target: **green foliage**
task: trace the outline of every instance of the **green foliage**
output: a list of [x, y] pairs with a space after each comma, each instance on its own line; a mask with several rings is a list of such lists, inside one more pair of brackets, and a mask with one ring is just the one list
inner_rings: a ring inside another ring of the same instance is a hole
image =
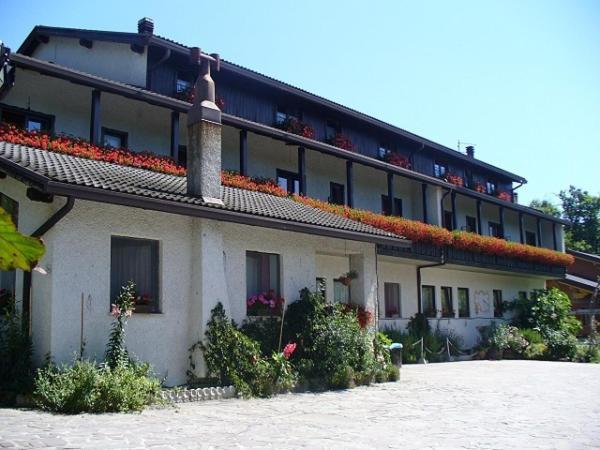
[[402, 360], [403, 364], [416, 363], [420, 357], [420, 346], [413, 345], [419, 340], [409, 333], [405, 333], [395, 328], [385, 328], [382, 332], [393, 342], [400, 343], [403, 345], [402, 354]]
[[540, 332], [537, 330], [530, 328], [521, 328], [520, 332], [523, 338], [530, 344], [542, 344], [544, 343], [544, 339]]
[[567, 191], [564, 190], [559, 193], [559, 198], [561, 199], [564, 218], [570, 221], [571, 225], [567, 227], [567, 232], [565, 238], [568, 248], [589, 252], [597, 254], [600, 253], [600, 196], [590, 194], [571, 185]]
[[497, 350], [502, 351], [510, 350], [513, 354], [515, 356], [521, 355], [529, 343], [524, 338], [517, 327], [503, 324], [500, 325], [492, 328], [489, 340], [491, 346]]
[[240, 327], [240, 331], [255, 341], [259, 342], [262, 354], [266, 356], [278, 351], [280, 330], [281, 328], [281, 318], [277, 316], [268, 316], [264, 317], [258, 317], [245, 320]]
[[577, 351], [574, 360], [581, 362], [600, 363], [600, 344], [595, 344], [589, 345], [587, 344], [577, 345]]
[[160, 389], [160, 381], [151, 374], [149, 365], [132, 363], [119, 365], [113, 368], [106, 365], [99, 366], [89, 361], [75, 361], [72, 366], [62, 366], [58, 367], [51, 365], [38, 370], [35, 380], [34, 398], [38, 406], [44, 410], [69, 414], [74, 414], [82, 412], [116, 412], [139, 411], [148, 405], [154, 402]]
[[29, 336], [25, 331], [22, 325], [21, 315], [16, 311], [16, 306], [13, 299], [5, 309], [4, 313], [0, 318], [0, 390], [10, 391], [14, 393], [22, 393], [27, 391], [31, 387], [33, 374], [31, 367], [32, 344]]
[[555, 360], [562, 359], [567, 359], [571, 360], [575, 358], [577, 351], [577, 340], [574, 335], [565, 330], [549, 330], [544, 335], [545, 342], [548, 348], [547, 353], [548, 357]]
[[523, 352], [523, 358], [530, 360], [535, 360], [544, 359], [548, 352], [548, 348], [545, 343], [541, 342], [542, 343], [531, 343], [527, 346]]
[[237, 328], [234, 322], [229, 320], [221, 303], [219, 302], [211, 312], [211, 318], [208, 323], [204, 342], [200, 344], [209, 374], [216, 377], [222, 385], [233, 384], [240, 395], [246, 397], [256, 396], [261, 397], [268, 397], [274, 393], [287, 391], [293, 388], [297, 378], [290, 363], [279, 353], [274, 353], [268, 358], [263, 358], [261, 352], [259, 343], [247, 336]]
[[113, 322], [105, 354], [105, 362], [109, 367], [114, 368], [122, 364], [126, 364], [129, 359], [128, 353], [124, 343], [127, 320], [132, 314], [134, 308], [135, 298], [135, 284], [130, 281], [122, 288], [114, 304], [111, 305], [111, 315], [117, 320]]
[[396, 381], [397, 377], [391, 367], [393, 367], [390, 349], [392, 342], [383, 332], [377, 332], [373, 341], [374, 360], [375, 368], [375, 381], [377, 382]]
[[407, 332], [418, 339], [427, 335], [431, 334], [431, 327], [427, 318], [423, 313], [418, 313], [409, 320], [407, 327]]
[[37, 238], [26, 236], [18, 232], [14, 224], [10, 215], [4, 209], [0, 208], [0, 270], [4, 271], [8, 271], [16, 269], [21, 269], [25, 271], [30, 271], [43, 256], [45, 252], [45, 248], [41, 240]]
[[556, 217], [561, 217], [561, 212], [558, 206], [547, 200], [541, 200], [535, 199], [531, 201], [529, 206], [545, 213], [546, 214]]
[[544, 338], [550, 331], [559, 331], [575, 335], [579, 332], [581, 325], [577, 319], [570, 315], [571, 303], [569, 297], [563, 292], [555, 288], [548, 290], [537, 290], [533, 291], [529, 298], [520, 298], [511, 303], [515, 313], [513, 324], [521, 328], [533, 328], [539, 331]]

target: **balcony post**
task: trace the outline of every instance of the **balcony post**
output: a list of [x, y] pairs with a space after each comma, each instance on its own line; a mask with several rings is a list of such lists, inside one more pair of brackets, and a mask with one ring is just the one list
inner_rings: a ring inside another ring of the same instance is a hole
[[171, 158], [177, 163], [179, 162], [178, 158], [179, 150], [179, 113], [175, 111], [171, 111], [171, 127], [170, 144], [170, 148]]
[[524, 234], [524, 217], [522, 212], [519, 212], [519, 229], [520, 243], [523, 244], [525, 243]]
[[90, 142], [96, 145], [100, 145], [101, 133], [101, 91], [96, 89], [92, 91], [91, 107], [90, 126]]
[[478, 234], [483, 235], [482, 224], [482, 218], [481, 209], [482, 201], [479, 199], [477, 199], [476, 205], [477, 225], [477, 230]]
[[537, 221], [537, 239], [538, 247], [542, 247], [542, 231], [541, 220], [538, 216]]
[[423, 222], [427, 224], [428, 223], [427, 202], [427, 190], [428, 186], [426, 183], [422, 183], [422, 200], [423, 218]]
[[244, 176], [248, 176], [248, 151], [247, 134], [247, 130], [240, 130], [239, 135], [239, 149], [240, 171], [240, 175]]
[[558, 250], [558, 245], [556, 233], [556, 223], [554, 222], [552, 222], [552, 226], [553, 242], [553, 248], [555, 251]]
[[392, 172], [388, 172], [387, 175], [387, 191], [389, 210], [389, 215], [394, 216], [396, 215], [395, 205], [394, 198], [394, 175]]
[[505, 239], [505, 229], [504, 231], [505, 225], [504, 227], [505, 221], [504, 208], [503, 206], [499, 206], [499, 220], [500, 228], [501, 238]]
[[452, 229], [455, 230], [457, 229], [457, 223], [456, 202], [456, 192], [452, 190], [451, 197], [451, 203], [452, 223]]
[[346, 175], [347, 187], [346, 191], [347, 191], [346, 205], [353, 208], [353, 162], [349, 160], [346, 163]]
[[306, 195], [306, 165], [305, 156], [306, 152], [304, 147], [300, 146], [298, 149], [298, 165], [299, 187], [299, 191], [300, 195]]

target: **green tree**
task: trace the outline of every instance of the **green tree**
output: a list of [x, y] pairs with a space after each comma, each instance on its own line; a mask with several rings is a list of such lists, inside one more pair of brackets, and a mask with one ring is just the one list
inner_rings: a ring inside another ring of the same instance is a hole
[[561, 212], [558, 206], [547, 200], [541, 200], [535, 199], [530, 202], [530, 207], [534, 208], [554, 217], [561, 217]]
[[568, 190], [562, 190], [559, 194], [562, 203], [563, 217], [571, 222], [571, 225], [566, 228], [565, 240], [568, 248], [600, 254], [600, 196], [596, 196], [575, 187], [571, 185]]

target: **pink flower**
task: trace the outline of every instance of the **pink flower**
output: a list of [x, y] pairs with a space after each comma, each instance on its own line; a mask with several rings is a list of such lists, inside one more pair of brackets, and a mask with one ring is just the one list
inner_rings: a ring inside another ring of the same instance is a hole
[[111, 311], [110, 313], [113, 317], [118, 318], [121, 313], [121, 311], [119, 307], [115, 304], [111, 304]]
[[285, 359], [289, 359], [291, 357], [295, 350], [297, 346], [297, 344], [295, 343], [289, 343], [284, 347], [283, 351], [283, 355]]

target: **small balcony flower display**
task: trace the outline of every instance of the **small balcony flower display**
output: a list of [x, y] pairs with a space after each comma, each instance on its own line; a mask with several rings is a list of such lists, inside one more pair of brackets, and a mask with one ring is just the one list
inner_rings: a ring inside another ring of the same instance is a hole
[[383, 158], [384, 161], [395, 166], [407, 169], [411, 169], [411, 164], [408, 158], [394, 151], [388, 151]]
[[277, 125], [277, 127], [285, 131], [290, 132], [303, 137], [311, 139], [314, 139], [315, 135], [314, 129], [309, 125], [294, 117], [288, 116], [284, 121]]
[[348, 313], [352, 312], [356, 314], [359, 324], [362, 329], [367, 328], [373, 321], [373, 313], [362, 306], [349, 303], [343, 306], [344, 311]]
[[343, 285], [348, 286], [349, 286], [354, 279], [358, 278], [358, 273], [354, 270], [350, 270], [352, 271], [347, 272], [339, 277], [338, 279]]
[[247, 312], [248, 316], [277, 316], [281, 315], [283, 308], [285, 302], [283, 298], [277, 295], [274, 290], [270, 290], [251, 296], [247, 301]]
[[462, 187], [464, 186], [464, 179], [459, 175], [452, 173], [448, 173], [446, 176], [446, 181], [457, 186]]
[[342, 133], [338, 132], [335, 136], [327, 140], [329, 144], [348, 151], [355, 151], [354, 145], [349, 138]]
[[487, 193], [487, 191], [486, 186], [480, 183], [475, 183], [474, 185], [474, 189], [476, 192], [483, 193]]
[[503, 191], [499, 191], [496, 196], [500, 199], [508, 202], [512, 202], [512, 196], [509, 192]]
[[185, 89], [179, 91], [174, 94], [174, 97], [179, 100], [191, 103], [193, 103], [195, 96], [195, 88], [193, 85]]

